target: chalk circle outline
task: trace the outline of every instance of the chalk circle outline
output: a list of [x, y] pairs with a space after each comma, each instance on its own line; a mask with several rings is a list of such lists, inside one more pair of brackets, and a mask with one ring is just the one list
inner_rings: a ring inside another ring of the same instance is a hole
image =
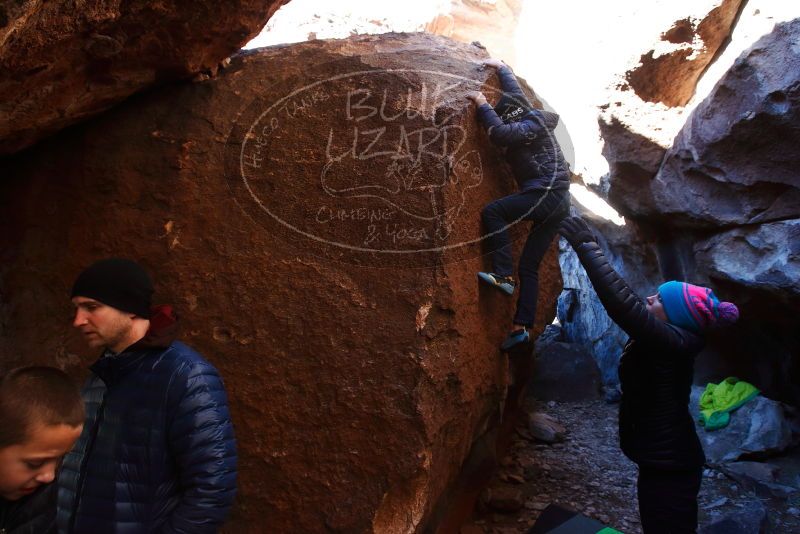
[[[305, 237], [326, 245], [361, 253], [399, 254], [404, 255], [430, 253], [440, 253], [477, 244], [492, 236], [505, 232], [528, 217], [552, 191], [551, 187], [555, 181], [556, 172], [551, 176], [546, 193], [540, 196], [535, 204], [521, 216], [497, 231], [485, 234], [473, 239], [453, 244], [445, 244], [440, 246], [410, 250], [384, 250], [373, 248], [367, 248], [328, 240], [300, 229], [271, 212], [251, 188], [244, 170], [245, 151], [248, 141], [257, 137], [254, 133], [256, 126], [274, 109], [298, 94], [333, 81], [361, 75], [379, 75], [385, 73], [421, 73], [464, 81], [469, 84], [477, 86], [478, 90], [483, 90], [484, 83], [474, 79], [450, 73], [423, 69], [404, 68], [390, 69], [381, 69], [357, 71], [340, 74], [317, 81], [299, 88], [279, 99], [257, 117], [243, 136], [238, 161], [238, 173], [247, 192], [260, 209], [284, 227]], [[540, 115], [535, 113], [535, 119], [543, 128], [552, 143], [557, 143], [553, 132], [543, 126]], [[502, 90], [490, 88], [490, 93], [504, 94]], [[359, 198], [357, 196], [347, 198]]]

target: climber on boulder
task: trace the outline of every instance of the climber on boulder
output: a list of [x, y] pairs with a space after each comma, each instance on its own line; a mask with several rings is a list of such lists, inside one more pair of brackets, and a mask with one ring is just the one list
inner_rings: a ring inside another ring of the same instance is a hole
[[688, 408], [694, 360], [703, 347], [706, 332], [712, 328], [734, 323], [738, 318], [738, 309], [733, 303], [719, 301], [711, 289], [677, 281], [670, 281], [660, 285], [656, 294], [640, 300], [609, 264], [586, 222], [578, 217], [569, 217], [563, 221], [559, 230], [576, 252], [601, 302], [612, 320], [629, 335], [619, 365], [619, 374], [622, 392], [619, 416], [620, 445], [623, 453], [639, 466], [638, 489], [639, 510], [644, 533], [688, 533], [697, 530], [697, 500], [705, 457]]
[[487, 131], [490, 141], [502, 149], [518, 184], [519, 191], [490, 203], [482, 210], [482, 219], [492, 256], [493, 272], [478, 272], [479, 280], [509, 295], [513, 295], [517, 284], [513, 276], [513, 263], [511, 243], [508, 233], [509, 226], [520, 221], [533, 221], [532, 226], [520, 257], [518, 266], [520, 291], [510, 333], [501, 345], [501, 350], [506, 351], [530, 341], [528, 330], [535, 320], [538, 292], [538, 271], [540, 263], [555, 235], [560, 221], [569, 214], [569, 199], [570, 169], [553, 134], [560, 118], [557, 114], [534, 108], [528, 101], [511, 69], [499, 60], [490, 58], [483, 65], [496, 69], [503, 93], [497, 104], [492, 108], [481, 91], [472, 93], [466, 97], [477, 104], [478, 119]]

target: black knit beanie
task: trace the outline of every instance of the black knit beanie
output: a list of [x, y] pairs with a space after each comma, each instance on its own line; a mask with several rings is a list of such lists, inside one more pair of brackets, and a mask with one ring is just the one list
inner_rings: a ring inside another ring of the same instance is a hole
[[150, 316], [151, 298], [153, 291], [152, 281], [144, 269], [134, 261], [120, 258], [109, 258], [95, 262], [80, 273], [75, 282], [72, 290], [71, 297], [80, 296], [93, 299], [124, 312], [132, 313], [147, 320]]

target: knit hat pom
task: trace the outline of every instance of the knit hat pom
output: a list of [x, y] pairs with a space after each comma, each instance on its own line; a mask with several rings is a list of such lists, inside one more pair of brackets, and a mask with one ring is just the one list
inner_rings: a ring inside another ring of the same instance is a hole
[[730, 302], [720, 302], [718, 309], [718, 317], [717, 321], [719, 326], [726, 326], [731, 325], [737, 322], [739, 318], [739, 311], [736, 305]]

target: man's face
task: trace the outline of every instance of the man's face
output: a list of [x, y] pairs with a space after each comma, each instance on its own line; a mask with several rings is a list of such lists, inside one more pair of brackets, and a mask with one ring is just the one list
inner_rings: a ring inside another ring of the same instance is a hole
[[0, 449], [0, 496], [7, 500], [16, 500], [32, 493], [40, 486], [53, 482], [60, 460], [72, 447], [82, 431], [82, 425], [75, 427], [67, 425], [47, 425], [37, 424], [28, 431], [28, 438], [25, 443], [13, 445]]
[[80, 330], [90, 347], [107, 347], [117, 352], [125, 347], [121, 347], [131, 336], [134, 315], [124, 312], [95, 300], [85, 297], [77, 296], [72, 299], [76, 309], [73, 325]]
[[666, 313], [664, 309], [663, 304], [660, 293], [655, 294], [646, 298], [646, 305], [647, 311], [655, 315], [659, 319], [664, 322], [669, 322]]

